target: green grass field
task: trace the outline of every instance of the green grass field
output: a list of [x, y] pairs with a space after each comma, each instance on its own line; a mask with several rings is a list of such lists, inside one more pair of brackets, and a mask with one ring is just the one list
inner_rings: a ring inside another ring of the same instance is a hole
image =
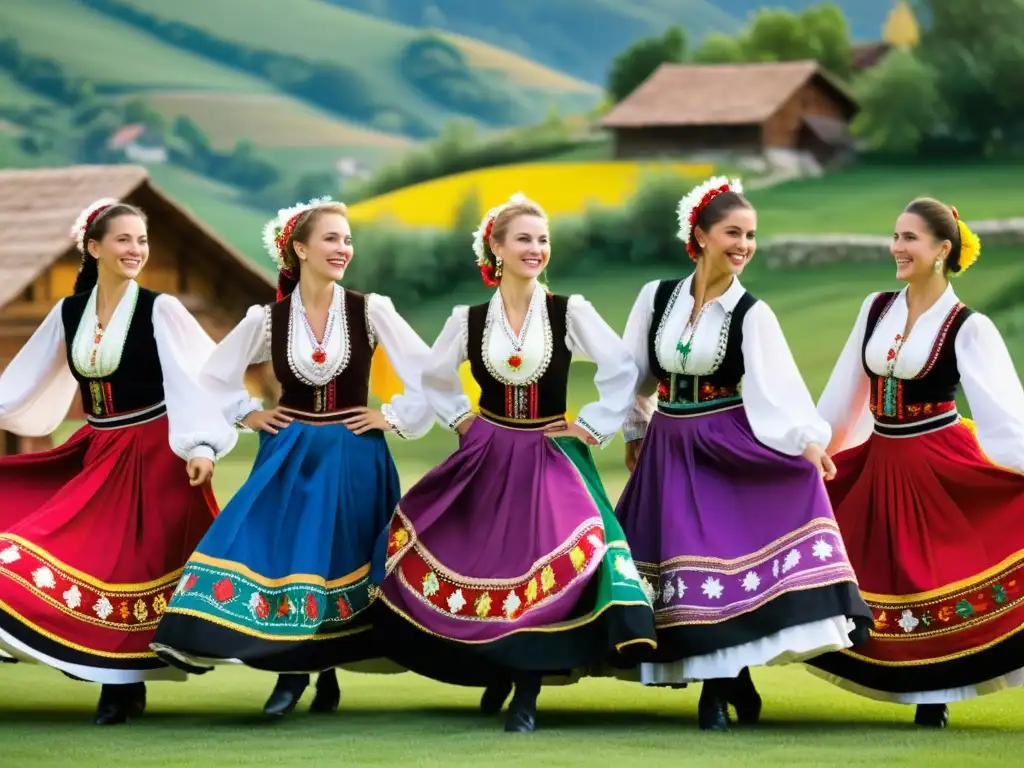
[[1024, 164], [1005, 162], [985, 165], [888, 167], [867, 165], [829, 174], [821, 178], [796, 181], [750, 193], [749, 197], [758, 210], [759, 234], [762, 238], [791, 233], [856, 233], [889, 235], [899, 211], [915, 196], [933, 196], [957, 207], [966, 221], [1022, 216], [1024, 209], [1016, 192], [1024, 175]]

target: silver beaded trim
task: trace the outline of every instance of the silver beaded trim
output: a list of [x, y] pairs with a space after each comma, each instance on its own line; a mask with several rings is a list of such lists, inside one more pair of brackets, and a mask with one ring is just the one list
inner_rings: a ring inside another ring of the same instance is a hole
[[508, 386], [527, 387], [538, 382], [543, 376], [551, 362], [553, 350], [553, 336], [549, 320], [546, 300], [542, 300], [539, 318], [542, 325], [544, 335], [542, 359], [538, 367], [527, 379], [520, 381], [513, 381], [498, 373], [488, 355], [490, 338], [494, 324], [492, 316], [493, 304], [489, 306], [486, 315], [483, 333], [481, 354], [486, 370], [497, 381]]
[[393, 407], [389, 404], [383, 404], [381, 407], [381, 412], [386, 422], [390, 425], [393, 432], [399, 437], [403, 439], [409, 439], [400, 427], [400, 421]]
[[447, 425], [450, 430], [455, 431], [458, 426], [469, 417], [473, 415], [473, 411], [465, 411], [451, 420]]
[[378, 342], [374, 328], [370, 318], [370, 314], [369, 309], [371, 297], [376, 294], [366, 294], [364, 298], [364, 314], [369, 346], [371, 350], [375, 350]]
[[[684, 371], [678, 372], [690, 375], [706, 376], [717, 371], [724, 360], [727, 350], [733, 311], [728, 311], [725, 316], [721, 327], [714, 357], [710, 366], [705, 370], [688, 372]], [[663, 333], [665, 325], [677, 300], [685, 281], [680, 281], [672, 293], [655, 334], [655, 350], [660, 352]], [[672, 373], [667, 366], [663, 366], [667, 372]]]
[[319, 380], [314, 381], [300, 373], [295, 364], [293, 354], [293, 335], [298, 305], [293, 294], [289, 315], [287, 353], [287, 362], [293, 374], [301, 383], [314, 387], [320, 387], [325, 386], [342, 372], [348, 364], [351, 354], [351, 341], [347, 319], [344, 296], [344, 290], [339, 287], [336, 290], [331, 309], [336, 311], [343, 336], [343, 352], [337, 364], [324, 376]]
[[259, 353], [254, 360], [250, 364], [258, 364], [267, 362], [272, 360], [272, 319], [271, 306], [265, 305], [263, 308], [264, 313], [262, 330], [263, 336], [263, 345]]
[[606, 444], [613, 436], [605, 435], [597, 430], [585, 420], [581, 417], [577, 417], [576, 424], [581, 427], [597, 440], [600, 445]]

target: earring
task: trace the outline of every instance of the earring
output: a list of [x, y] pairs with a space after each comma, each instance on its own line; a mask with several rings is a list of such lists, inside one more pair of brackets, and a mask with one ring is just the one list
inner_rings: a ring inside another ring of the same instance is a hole
[[935, 273], [941, 273], [943, 265], [943, 260], [939, 259], [934, 262], [934, 269]]
[[705, 245], [704, 243], [698, 241], [698, 247], [702, 250], [704, 249]]
[[496, 258], [495, 267], [495, 278], [500, 279], [502, 275], [502, 270], [503, 262], [501, 258]]

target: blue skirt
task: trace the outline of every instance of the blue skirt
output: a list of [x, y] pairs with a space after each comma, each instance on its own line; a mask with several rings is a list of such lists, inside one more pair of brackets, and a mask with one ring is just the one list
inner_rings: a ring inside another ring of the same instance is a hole
[[166, 661], [194, 673], [206, 671], [216, 661], [233, 661], [274, 672], [314, 671], [380, 657], [369, 620], [369, 571], [375, 540], [386, 527], [400, 496], [399, 477], [382, 432], [376, 431], [357, 436], [342, 424], [312, 425], [295, 421], [275, 435], [261, 433], [259, 450], [250, 477], [221, 512], [185, 566], [180, 583], [154, 636], [153, 648]]

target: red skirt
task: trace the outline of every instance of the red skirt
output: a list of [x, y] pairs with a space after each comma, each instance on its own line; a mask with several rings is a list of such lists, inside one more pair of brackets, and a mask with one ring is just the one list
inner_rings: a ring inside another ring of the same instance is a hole
[[159, 661], [148, 645], [176, 586], [183, 566], [219, 511], [210, 486], [190, 487], [185, 464], [169, 447], [166, 416], [142, 424], [104, 431], [84, 426], [63, 445], [50, 451], [0, 459], [0, 626], [0, 650], [15, 658], [48, 664], [75, 678], [105, 683], [125, 683], [157, 678], [179, 679], [182, 675]]
[[809, 662], [835, 683], [874, 698], [911, 703], [937, 703], [975, 696], [1024, 682], [1024, 508], [1024, 475], [995, 466], [985, 458], [971, 430], [961, 422], [930, 433], [896, 438], [873, 434], [866, 443], [834, 456], [838, 477], [827, 485], [835, 514], [865, 599], [874, 614], [874, 627], [867, 645], [817, 658]]

